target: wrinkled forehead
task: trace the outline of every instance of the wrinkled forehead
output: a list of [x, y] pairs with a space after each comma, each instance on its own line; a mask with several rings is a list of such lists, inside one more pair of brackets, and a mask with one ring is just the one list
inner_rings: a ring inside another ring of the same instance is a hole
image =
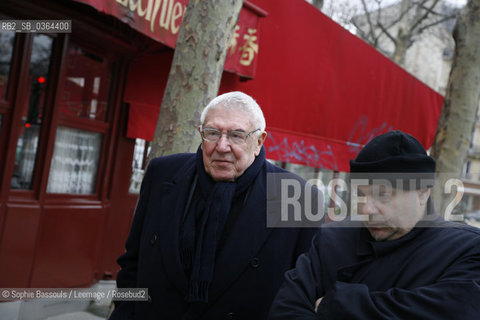
[[382, 185], [391, 186], [396, 189], [409, 190], [420, 190], [433, 187], [435, 180], [434, 173], [428, 172], [425, 173], [421, 172], [408, 173], [398, 172], [390, 173], [368, 172], [349, 172], [348, 178], [352, 185], [374, 185], [378, 184]]
[[387, 199], [391, 200], [395, 199], [407, 205], [411, 204], [410, 202], [411, 198], [417, 194], [418, 190], [407, 190], [394, 187], [390, 185], [378, 184], [371, 184], [373, 185], [359, 186], [356, 196], [363, 196], [367, 197]]
[[247, 111], [242, 109], [238, 107], [236, 108], [230, 104], [222, 107], [220, 103], [220, 105], [214, 108], [209, 110], [205, 118], [204, 126], [223, 126], [228, 127], [229, 130], [235, 130], [239, 129], [244, 130], [249, 130], [253, 125], [252, 117]]
[[383, 183], [379, 182], [381, 183], [376, 183], [360, 185], [357, 185], [358, 192], [361, 194], [365, 195], [369, 195], [388, 194], [394, 195], [398, 193], [403, 191], [402, 189], [398, 189], [393, 186], [389, 183], [387, 182]]

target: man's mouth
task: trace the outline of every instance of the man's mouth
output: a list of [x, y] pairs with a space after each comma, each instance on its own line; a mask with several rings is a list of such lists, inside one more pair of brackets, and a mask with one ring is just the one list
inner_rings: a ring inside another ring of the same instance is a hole
[[366, 224], [366, 227], [370, 229], [379, 229], [386, 228], [387, 226], [383, 224]]
[[233, 163], [233, 161], [220, 159], [217, 159], [215, 160], [212, 161], [219, 164], [229, 164]]

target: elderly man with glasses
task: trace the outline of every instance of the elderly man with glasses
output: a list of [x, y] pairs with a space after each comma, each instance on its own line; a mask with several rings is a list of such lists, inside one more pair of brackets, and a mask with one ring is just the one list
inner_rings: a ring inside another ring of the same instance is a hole
[[284, 272], [293, 267], [297, 257], [308, 249], [315, 230], [308, 228], [268, 228], [266, 223], [267, 183], [267, 173], [286, 173], [266, 161], [263, 143], [266, 137], [264, 116], [258, 104], [249, 96], [240, 92], [231, 92], [219, 96], [211, 101], [201, 114], [199, 132], [203, 140], [196, 154], [179, 154], [153, 159], [149, 165], [142, 186], [140, 196], [130, 234], [126, 244], [126, 252], [117, 260], [122, 268], [117, 277], [117, 286], [125, 288], [148, 288], [149, 299], [145, 302], [139, 301], [134, 302], [118, 301], [110, 319], [209, 319], [266, 319], [271, 302], [283, 279]]

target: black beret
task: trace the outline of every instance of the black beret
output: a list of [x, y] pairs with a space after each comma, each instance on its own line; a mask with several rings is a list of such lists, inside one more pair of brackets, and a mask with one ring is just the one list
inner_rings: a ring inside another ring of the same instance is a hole
[[384, 173], [390, 173], [392, 177], [404, 176], [404, 178], [415, 176], [415, 179], [433, 179], [435, 170], [435, 160], [427, 154], [424, 148], [420, 142], [412, 136], [398, 130], [385, 133], [376, 137], [366, 144], [354, 160], [350, 160], [350, 173], [369, 173], [373, 174]]

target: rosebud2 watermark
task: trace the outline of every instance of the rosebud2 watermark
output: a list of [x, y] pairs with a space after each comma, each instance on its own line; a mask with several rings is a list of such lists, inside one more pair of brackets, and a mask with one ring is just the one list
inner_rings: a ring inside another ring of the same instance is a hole
[[[397, 190], [411, 191], [416, 190], [431, 190], [435, 182], [431, 173], [425, 174], [413, 173], [383, 174], [373, 173], [351, 174], [344, 178], [333, 178], [326, 183], [320, 179], [310, 179], [306, 182], [293, 174], [287, 173], [269, 173], [267, 177], [267, 227], [317, 227], [327, 222], [335, 221], [339, 222], [344, 220], [363, 222], [368, 220], [368, 216], [359, 212], [359, 207], [363, 207], [369, 201], [365, 195], [358, 192], [362, 186], [372, 186], [372, 193], [369, 197], [386, 204], [390, 201]], [[453, 211], [461, 201], [464, 191], [463, 182], [457, 178], [448, 178], [442, 177], [444, 185], [442, 189], [443, 194], [449, 197], [448, 203], [443, 209], [443, 216], [449, 221], [463, 221], [463, 215]], [[409, 214], [404, 210], [411, 210], [406, 203], [404, 207], [396, 205], [397, 215]], [[422, 220], [427, 221], [433, 216], [427, 215]], [[433, 211], [433, 201], [430, 201], [429, 205]], [[430, 197], [434, 197], [432, 191]]]

